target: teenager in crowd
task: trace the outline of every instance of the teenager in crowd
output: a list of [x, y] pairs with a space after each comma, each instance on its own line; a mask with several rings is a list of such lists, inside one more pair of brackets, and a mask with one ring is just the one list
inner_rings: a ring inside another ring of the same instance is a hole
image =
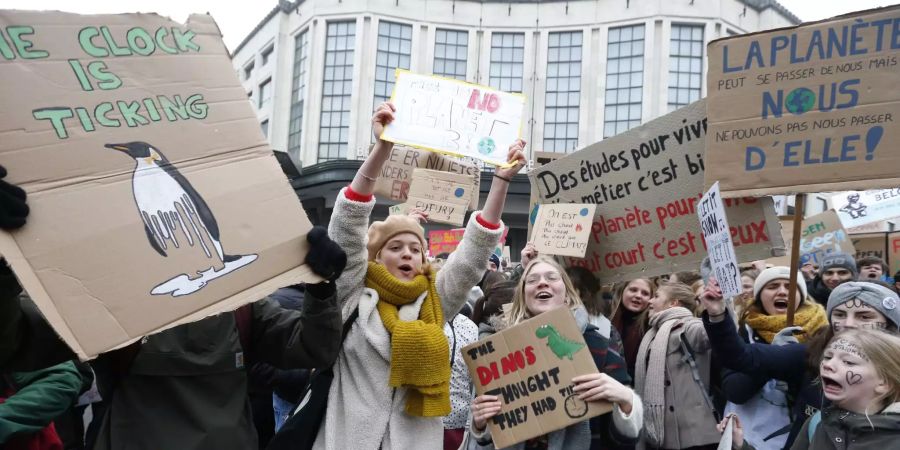
[[684, 449], [701, 450], [715, 450], [719, 441], [715, 409], [709, 391], [711, 372], [711, 349], [702, 321], [694, 316], [695, 294], [689, 287], [680, 283], [669, 283], [658, 287], [648, 306], [649, 328], [641, 344], [637, 358], [635, 386], [644, 403], [645, 419], [640, 448], [678, 450]]
[[[507, 448], [515, 450], [538, 448], [550, 450], [569, 450], [599, 448], [631, 443], [638, 437], [642, 422], [642, 406], [640, 398], [627, 386], [631, 380], [627, 374], [621, 356], [608, 349], [608, 340], [602, 337], [588, 321], [587, 314], [568, 277], [562, 267], [554, 260], [544, 257], [536, 257], [526, 266], [517, 287], [512, 305], [505, 317], [508, 326], [513, 326], [527, 319], [559, 307], [565, 307], [571, 310], [581, 330], [599, 372], [575, 377], [572, 381], [580, 400], [587, 402], [596, 401], [612, 402], [614, 406], [611, 413], [599, 417], [596, 422], [583, 421]], [[472, 437], [469, 441], [468, 450], [495, 449], [486, 422], [499, 413], [504, 400], [500, 395], [479, 395], [472, 404], [472, 423], [470, 430]]]
[[834, 253], [826, 256], [823, 260], [821, 266], [820, 272], [809, 284], [809, 295], [817, 302], [823, 306], [827, 304], [830, 292], [843, 282], [853, 281], [858, 278], [857, 266], [853, 256], [845, 253]]
[[422, 448], [443, 448], [443, 429], [441, 417], [450, 413], [450, 350], [442, 325], [460, 310], [470, 290], [481, 279], [491, 252], [498, 245], [503, 229], [501, 218], [510, 181], [524, 164], [524, 142], [520, 140], [510, 147], [507, 157], [509, 168], [498, 167], [483, 210], [472, 214], [462, 241], [437, 274], [426, 264], [424, 231], [415, 218], [400, 215], [390, 216], [383, 221], [369, 224], [375, 201], [373, 195], [377, 179], [393, 148], [392, 143], [379, 139], [385, 126], [393, 120], [395, 107], [388, 102], [377, 107], [372, 121], [376, 143], [349, 186], [338, 193], [329, 227], [329, 234], [348, 254], [347, 268], [336, 283], [344, 320], [353, 320], [353, 325], [345, 339], [334, 369], [335, 376], [330, 388], [327, 409], [314, 445], [314, 449], [337, 449], [384, 450]]
[[634, 377], [637, 355], [644, 333], [647, 328], [647, 316], [645, 312], [649, 304], [649, 300], [655, 295], [656, 287], [649, 278], [639, 278], [617, 284], [614, 294], [614, 312], [611, 320], [613, 325], [619, 333], [623, 341], [624, 357], [627, 363], [629, 376]]
[[[833, 337], [823, 353], [819, 363], [818, 376], [824, 392], [824, 396], [831, 404], [804, 421], [796, 439], [792, 445], [791, 450], [829, 450], [836, 449], [849, 450], [894, 449], [900, 439], [900, 337], [877, 330], [856, 329], [847, 331]], [[738, 416], [734, 423], [732, 447], [737, 450], [754, 450], [753, 446], [744, 438], [744, 429]], [[724, 429], [726, 422], [720, 423], [720, 429]]]

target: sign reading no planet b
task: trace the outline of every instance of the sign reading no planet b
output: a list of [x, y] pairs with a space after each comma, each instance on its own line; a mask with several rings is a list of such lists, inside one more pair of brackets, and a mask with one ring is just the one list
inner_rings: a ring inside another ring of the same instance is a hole
[[193, 15], [185, 25], [154, 14], [80, 15], [56, 12], [0, 11], [0, 97], [5, 104], [0, 110], [0, 162], [10, 173], [6, 179], [26, 190], [31, 211], [27, 225], [13, 233], [0, 233], [0, 251], [46, 319], [81, 358], [89, 358], [147, 335], [257, 301], [281, 286], [316, 279], [304, 262], [309, 221], [260, 130], [258, 120], [234, 71], [216, 23], [208, 15]]
[[525, 97], [521, 94], [509, 93], [448, 78], [416, 74], [397, 68], [395, 86], [391, 100], [397, 108], [394, 122], [387, 126], [381, 138], [385, 140], [439, 152], [475, 158], [494, 165], [505, 165], [509, 147], [519, 138], [525, 102]]
[[722, 39], [709, 43], [708, 110], [710, 120], [706, 154], [707, 166], [706, 187], [719, 180], [723, 196], [737, 196], [889, 188], [900, 186], [900, 154], [894, 147], [900, 139], [900, 60], [900, 5], [856, 13], [801, 26]]

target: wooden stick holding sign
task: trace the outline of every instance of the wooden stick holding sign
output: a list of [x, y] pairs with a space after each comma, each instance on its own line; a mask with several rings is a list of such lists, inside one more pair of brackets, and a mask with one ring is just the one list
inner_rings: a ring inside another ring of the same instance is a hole
[[787, 327], [793, 326], [795, 313], [797, 307], [796, 303], [797, 287], [797, 272], [799, 268], [801, 230], [805, 206], [805, 194], [796, 194], [793, 222], [793, 232], [791, 250], [791, 255], [788, 302]]
[[532, 239], [537, 250], [543, 254], [569, 256], [583, 258], [586, 252], [596, 208], [596, 204], [544, 204], [539, 206], [533, 230]]
[[597, 373], [598, 369], [570, 310], [564, 306], [537, 316], [463, 348], [462, 352], [478, 395], [496, 395], [501, 397], [502, 410], [488, 422], [495, 448], [505, 448], [611, 411], [612, 404], [604, 402], [586, 402], [579, 399], [570, 380], [579, 375]]
[[467, 175], [416, 168], [413, 172], [413, 178], [406, 204], [407, 209], [414, 208], [427, 214], [430, 221], [449, 224], [461, 227], [470, 202], [471, 192], [475, 188], [472, 177]]

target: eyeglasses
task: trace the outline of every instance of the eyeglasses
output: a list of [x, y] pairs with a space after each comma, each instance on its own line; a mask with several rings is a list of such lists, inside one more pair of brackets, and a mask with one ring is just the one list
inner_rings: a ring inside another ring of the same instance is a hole
[[538, 284], [541, 280], [543, 278], [549, 283], [555, 282], [561, 280], [561, 275], [557, 272], [547, 272], [543, 274], [532, 274], [525, 278], [525, 285], [534, 285]]

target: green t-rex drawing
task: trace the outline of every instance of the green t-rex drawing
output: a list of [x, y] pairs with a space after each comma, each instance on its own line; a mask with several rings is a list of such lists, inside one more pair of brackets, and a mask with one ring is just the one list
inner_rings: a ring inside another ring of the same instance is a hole
[[548, 338], [547, 343], [553, 353], [560, 359], [565, 358], [573, 361], [573, 355], [586, 345], [583, 343], [572, 341], [564, 337], [551, 325], [543, 325], [536, 329], [535, 334], [538, 338]]

